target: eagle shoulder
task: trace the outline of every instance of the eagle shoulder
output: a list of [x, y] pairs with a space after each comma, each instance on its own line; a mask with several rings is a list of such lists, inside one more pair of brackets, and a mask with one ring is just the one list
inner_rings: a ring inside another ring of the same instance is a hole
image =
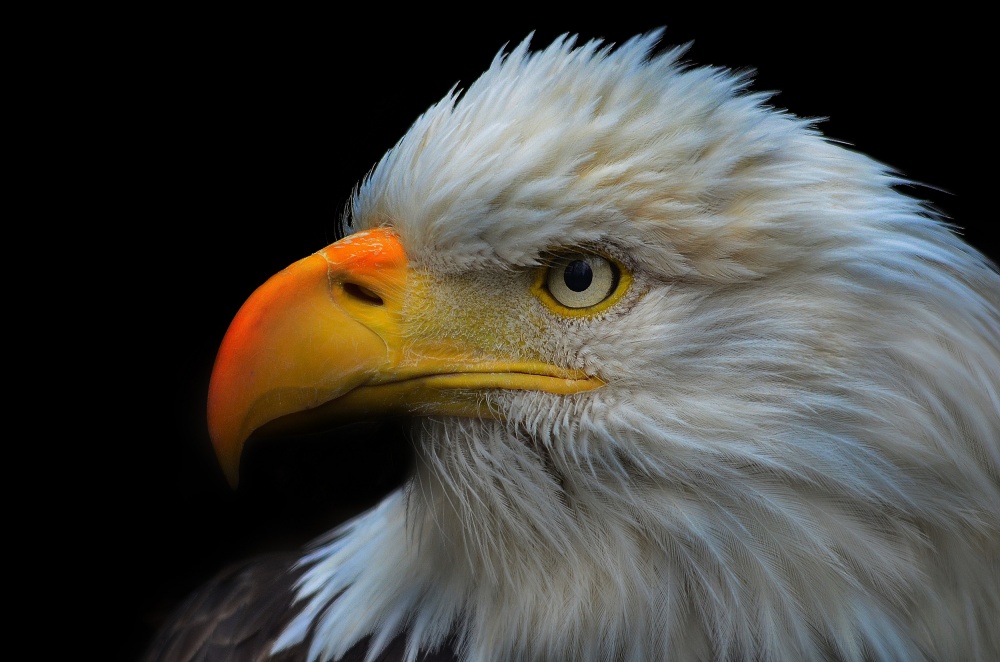
[[[194, 593], [166, 620], [146, 653], [143, 662], [297, 662], [309, 660], [308, 646], [305, 642], [271, 655], [274, 643], [288, 624], [298, 613], [304, 603], [295, 603], [295, 584], [303, 572], [297, 567], [298, 556], [291, 554], [273, 554], [250, 559], [227, 567]], [[405, 633], [398, 636], [375, 658], [373, 662], [397, 662], [405, 659]], [[439, 650], [418, 655], [419, 662], [457, 662], [458, 658], [450, 645]], [[366, 659], [370, 637], [366, 637], [348, 651], [340, 662], [362, 662]]]
[[192, 594], [167, 620], [147, 651], [145, 662], [177, 662], [181, 661], [218, 662], [229, 660], [255, 661], [269, 659], [275, 662], [304, 659], [305, 651], [286, 650], [287, 655], [269, 657], [271, 647], [287, 623], [297, 614], [299, 607], [294, 604], [294, 585], [300, 574], [294, 567], [297, 559], [292, 555], [273, 554], [244, 561], [229, 566]]

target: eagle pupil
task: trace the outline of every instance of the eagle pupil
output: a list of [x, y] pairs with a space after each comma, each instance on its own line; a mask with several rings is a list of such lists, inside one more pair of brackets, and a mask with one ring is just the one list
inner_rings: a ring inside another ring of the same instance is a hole
[[580, 260], [574, 260], [567, 265], [564, 272], [564, 282], [569, 289], [575, 292], [581, 292], [587, 289], [591, 285], [593, 278], [593, 272], [591, 267], [586, 261]]

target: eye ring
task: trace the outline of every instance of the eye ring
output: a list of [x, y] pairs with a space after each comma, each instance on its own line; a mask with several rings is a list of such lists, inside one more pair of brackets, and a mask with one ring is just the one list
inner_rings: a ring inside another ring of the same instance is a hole
[[604, 310], [620, 299], [631, 283], [631, 275], [619, 262], [602, 254], [577, 250], [557, 253], [549, 260], [547, 266], [540, 269], [533, 289], [536, 296], [552, 311], [563, 316], [591, 316]]
[[612, 262], [600, 255], [579, 253], [560, 257], [556, 262], [549, 267], [546, 277], [546, 285], [553, 298], [560, 304], [568, 308], [575, 309], [589, 308], [602, 302], [614, 291], [618, 278], [618, 270]]

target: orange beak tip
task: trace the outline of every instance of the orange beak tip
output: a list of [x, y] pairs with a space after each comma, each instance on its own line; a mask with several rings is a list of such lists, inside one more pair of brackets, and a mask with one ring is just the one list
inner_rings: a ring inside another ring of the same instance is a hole
[[226, 463], [222, 463], [221, 466], [225, 477], [231, 489], [237, 490], [239, 485], [239, 468], [238, 464]]

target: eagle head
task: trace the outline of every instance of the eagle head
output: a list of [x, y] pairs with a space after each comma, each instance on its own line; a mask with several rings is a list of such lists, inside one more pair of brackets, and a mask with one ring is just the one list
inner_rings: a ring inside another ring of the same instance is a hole
[[393, 414], [408, 417], [416, 461], [407, 482], [378, 505], [316, 542], [301, 560], [296, 613], [273, 650], [305, 645], [312, 660], [337, 659], [367, 637], [372, 656], [402, 634], [407, 660], [448, 645], [468, 660], [986, 659], [1000, 647], [1000, 275], [922, 203], [897, 190], [904, 180], [877, 162], [824, 138], [812, 123], [772, 108], [743, 75], [682, 63], [683, 49], [655, 51], [656, 31], [615, 46], [564, 38], [534, 53], [526, 42], [498, 55], [484, 74], [464, 91], [455, 90], [421, 116], [356, 189], [344, 217], [344, 238], [287, 268], [263, 285], [240, 310], [221, 346], [211, 384], [209, 423], [219, 457], [235, 483], [243, 442], [256, 431]]

